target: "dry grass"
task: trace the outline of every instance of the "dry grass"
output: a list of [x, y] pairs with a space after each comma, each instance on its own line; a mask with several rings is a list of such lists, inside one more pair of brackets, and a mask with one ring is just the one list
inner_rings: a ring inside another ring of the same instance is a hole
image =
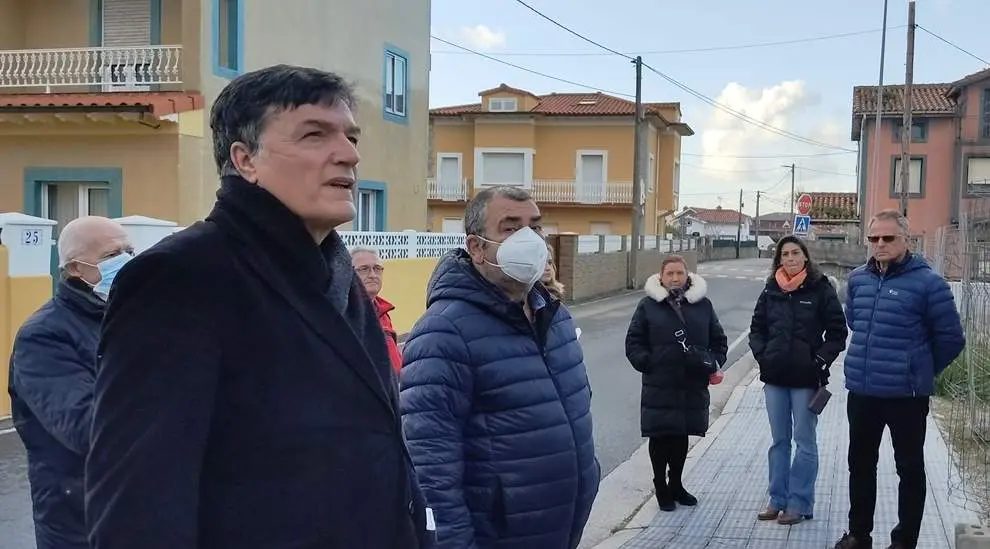
[[975, 432], [970, 424], [968, 404], [964, 399], [950, 399], [943, 397], [933, 397], [932, 402], [932, 414], [948, 447], [952, 467], [948, 481], [950, 493], [950, 497], [970, 510], [976, 512], [981, 520], [990, 520], [990, 442], [987, 438], [987, 433]]

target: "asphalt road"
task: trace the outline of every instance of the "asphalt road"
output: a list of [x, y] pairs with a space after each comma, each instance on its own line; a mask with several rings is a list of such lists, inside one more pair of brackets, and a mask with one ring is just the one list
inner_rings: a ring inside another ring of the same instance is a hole
[[[624, 355], [624, 339], [629, 319], [643, 293], [637, 292], [573, 307], [571, 311], [582, 330], [581, 340], [593, 391], [596, 447], [605, 475], [629, 458], [642, 443], [639, 430], [639, 411], [640, 377], [628, 364]], [[708, 297], [713, 301], [730, 343], [746, 333], [754, 305], [769, 270], [768, 260], [738, 260], [708, 263], [699, 265], [699, 273], [708, 283]], [[35, 549], [23, 446], [15, 433], [0, 434], [0, 548], [1, 549]], [[744, 337], [729, 357], [729, 365], [745, 354], [748, 348]], [[0, 433], [4, 432], [4, 425], [0, 423]]]

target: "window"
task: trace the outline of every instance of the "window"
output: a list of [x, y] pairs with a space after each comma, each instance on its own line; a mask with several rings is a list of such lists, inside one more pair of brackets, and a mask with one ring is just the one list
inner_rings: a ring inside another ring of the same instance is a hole
[[[923, 120], [912, 120], [912, 133], [911, 138], [912, 142], [927, 142], [928, 136], [928, 122]], [[902, 136], [903, 122], [898, 121], [894, 123], [893, 139], [897, 142], [901, 142]]]
[[489, 105], [488, 110], [491, 112], [514, 112], [518, 110], [517, 98], [493, 98], [489, 100]]
[[526, 181], [525, 172], [525, 157], [524, 153], [502, 152], [484, 152], [482, 156], [482, 184], [489, 185], [525, 185]]
[[243, 70], [243, 35], [243, 11], [242, 0], [214, 0], [214, 72], [219, 76], [230, 77], [235, 76]]
[[57, 238], [60, 231], [68, 222], [83, 216], [92, 215], [110, 217], [109, 205], [110, 193], [109, 186], [102, 184], [63, 182], [57, 183], [48, 183], [44, 185], [42, 195], [42, 217], [56, 221], [57, 225], [53, 229], [53, 238]]
[[395, 122], [405, 122], [407, 115], [408, 102], [407, 85], [408, 81], [407, 68], [407, 56], [393, 49], [387, 49], [385, 53], [384, 98], [383, 102], [386, 118]]
[[967, 194], [971, 195], [990, 196], [990, 157], [972, 157], [967, 159], [967, 163], [966, 168]]
[[[910, 162], [910, 182], [908, 190], [908, 195], [914, 197], [921, 197], [924, 192], [924, 176], [925, 162], [923, 157], [913, 157]], [[892, 163], [891, 183], [890, 187], [891, 191], [891, 198], [899, 198], [901, 191], [901, 160], [899, 156], [895, 156]]]
[[986, 139], [990, 138], [990, 88], [983, 90], [982, 105], [980, 122], [981, 130], [980, 137]]
[[353, 225], [355, 231], [386, 231], [386, 184], [382, 182], [361, 179], [358, 183], [357, 208], [357, 215]]

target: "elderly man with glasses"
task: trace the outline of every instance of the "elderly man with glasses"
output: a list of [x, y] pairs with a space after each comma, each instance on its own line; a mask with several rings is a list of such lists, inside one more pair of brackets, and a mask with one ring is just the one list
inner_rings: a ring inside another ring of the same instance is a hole
[[932, 269], [924, 259], [909, 250], [910, 229], [907, 218], [896, 210], [884, 210], [873, 216], [869, 226], [868, 238], [873, 253], [870, 260], [849, 275], [846, 308], [847, 323], [852, 333], [844, 365], [848, 401], [849, 444], [848, 455], [850, 501], [849, 532], [835, 545], [835, 549], [871, 549], [876, 499], [879, 450], [885, 428], [889, 428], [899, 480], [898, 497], [898, 523], [891, 533], [890, 549], [915, 549], [918, 543], [926, 499], [924, 448], [931, 395], [935, 392], [935, 378], [951, 364], [965, 347], [964, 335], [952, 292], [946, 281]]
[[396, 308], [393, 304], [379, 295], [383, 284], [384, 265], [377, 248], [362, 246], [354, 246], [350, 251], [353, 266], [366, 291], [373, 301], [378, 314], [378, 318], [385, 335], [390, 359], [393, 369], [398, 373], [402, 366], [402, 358], [398, 343], [398, 335], [392, 323], [389, 313]]

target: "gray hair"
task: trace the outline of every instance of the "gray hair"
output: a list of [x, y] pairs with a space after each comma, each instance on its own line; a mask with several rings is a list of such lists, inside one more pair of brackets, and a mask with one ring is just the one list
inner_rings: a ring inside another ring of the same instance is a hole
[[372, 254], [375, 258], [376, 263], [381, 264], [382, 260], [381, 256], [378, 249], [370, 246], [358, 245], [350, 248], [350, 254], [353, 260], [354, 255], [358, 253], [368, 253]]
[[532, 195], [526, 190], [520, 187], [510, 186], [497, 186], [486, 188], [477, 193], [466, 205], [464, 217], [464, 227], [466, 235], [474, 235], [485, 236], [487, 206], [492, 199], [497, 196], [520, 202], [534, 201]]
[[870, 227], [872, 227], [873, 223], [879, 220], [888, 221], [895, 221], [899, 227], [904, 236], [910, 236], [910, 225], [908, 220], [898, 209], [884, 209], [873, 216], [870, 223]]
[[284, 65], [276, 65], [238, 76], [221, 91], [212, 107], [210, 118], [216, 166], [220, 176], [238, 175], [230, 155], [231, 146], [236, 142], [242, 142], [251, 154], [256, 154], [260, 147], [260, 136], [270, 115], [308, 105], [332, 106], [342, 102], [353, 110], [357, 106], [353, 87], [339, 75], [313, 68]]

